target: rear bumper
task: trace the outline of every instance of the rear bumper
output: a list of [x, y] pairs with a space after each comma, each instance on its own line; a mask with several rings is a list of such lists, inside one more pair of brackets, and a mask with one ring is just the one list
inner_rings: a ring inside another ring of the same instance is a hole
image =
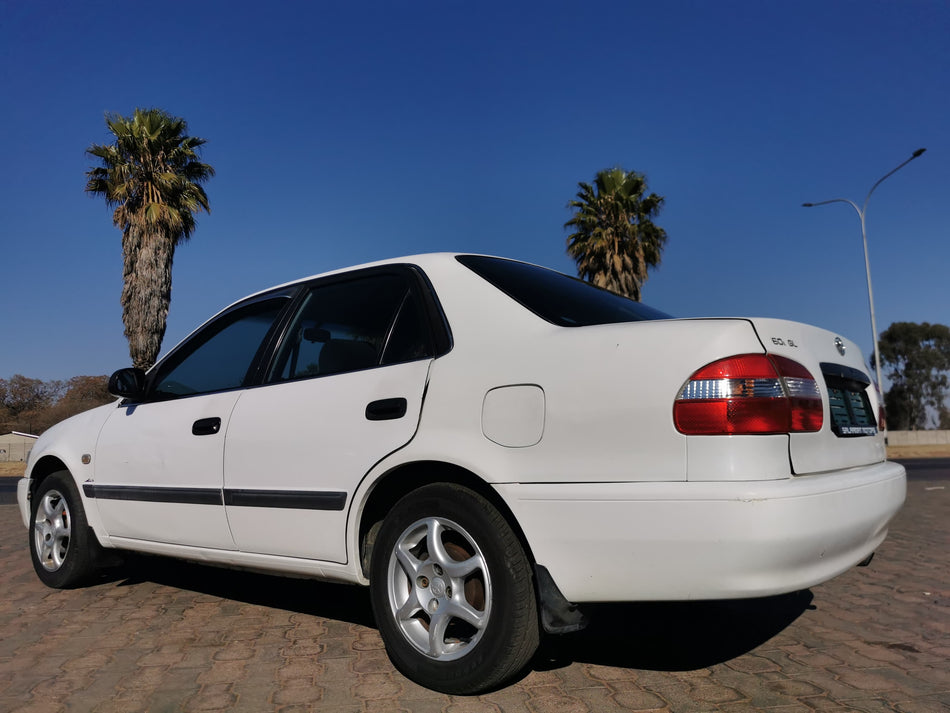
[[803, 589], [837, 576], [865, 559], [886, 537], [888, 525], [903, 504], [907, 485], [903, 466], [884, 461], [874, 465], [834, 472], [772, 481], [496, 485], [522, 527], [537, 563], [547, 567], [564, 596], [571, 602], [722, 599], [772, 595]]

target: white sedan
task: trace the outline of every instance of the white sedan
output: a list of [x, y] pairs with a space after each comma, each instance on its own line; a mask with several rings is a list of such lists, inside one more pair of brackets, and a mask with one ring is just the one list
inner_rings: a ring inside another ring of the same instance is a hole
[[387, 261], [313, 277], [255, 294], [221, 311], [146, 372], [126, 368], [113, 375], [109, 388], [121, 399], [68, 420], [43, 433], [33, 449], [17, 495], [37, 574], [50, 587], [69, 587], [88, 582], [109, 550], [129, 550], [239, 567], [369, 585], [377, 624], [394, 665], [409, 677], [439, 691], [468, 694], [502, 685], [525, 667], [538, 646], [540, 632], [567, 632], [583, 626], [583, 603], [755, 597], [800, 590], [829, 579], [870, 558], [905, 499], [905, 469], [885, 459], [883, 415], [857, 346], [838, 335], [803, 324], [772, 319], [677, 319], [545, 268], [489, 256], [434, 254]]

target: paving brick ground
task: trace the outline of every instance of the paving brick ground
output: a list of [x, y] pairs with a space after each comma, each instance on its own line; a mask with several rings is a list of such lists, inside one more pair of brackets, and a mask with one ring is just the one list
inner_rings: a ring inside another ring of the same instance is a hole
[[908, 501], [873, 563], [798, 595], [742, 602], [605, 606], [595, 610], [595, 624], [583, 633], [547, 642], [529, 673], [508, 688], [477, 697], [453, 697], [426, 690], [401, 677], [389, 663], [373, 624], [366, 592], [358, 588], [240, 573], [162, 560], [141, 562], [99, 585], [71, 592], [46, 589], [32, 573], [25, 531], [14, 505], [0, 505], [0, 713], [75, 712], [279, 711], [457, 713], [611, 713], [616, 711], [723, 712], [893, 711], [924, 713], [950, 710], [950, 480], [911, 480]]

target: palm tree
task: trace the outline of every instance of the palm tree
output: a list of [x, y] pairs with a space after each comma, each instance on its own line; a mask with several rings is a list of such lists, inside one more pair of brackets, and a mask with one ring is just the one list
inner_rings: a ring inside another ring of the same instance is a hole
[[109, 207], [114, 207], [113, 222], [122, 232], [123, 266], [123, 288], [121, 298], [125, 330], [133, 365], [147, 370], [155, 363], [164, 336], [171, 295], [171, 270], [176, 247], [190, 238], [195, 228], [195, 212], [202, 210], [210, 212], [208, 198], [201, 184], [214, 175], [214, 168], [199, 161], [197, 149], [205, 143], [204, 139], [187, 136], [187, 122], [160, 109], [136, 110], [131, 118], [107, 113], [106, 123], [115, 140], [114, 144], [89, 146], [87, 154], [100, 160], [102, 165], [87, 171], [86, 192], [104, 197]]
[[596, 174], [593, 185], [580, 181], [576, 200], [569, 201], [568, 206], [577, 212], [564, 226], [577, 230], [567, 238], [567, 251], [576, 263], [579, 276], [596, 285], [639, 301], [648, 270], [659, 266], [662, 250], [667, 238], [666, 232], [652, 222], [662, 208], [664, 198], [653, 193], [645, 197], [647, 186], [645, 175], [618, 167], [600, 171]]

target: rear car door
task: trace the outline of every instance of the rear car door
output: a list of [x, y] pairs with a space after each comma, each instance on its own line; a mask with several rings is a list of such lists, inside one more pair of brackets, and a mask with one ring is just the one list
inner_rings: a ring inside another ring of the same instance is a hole
[[225, 448], [225, 501], [231, 531], [239, 551], [345, 562], [346, 507], [361, 478], [382, 458], [409, 442], [417, 429], [431, 358], [444, 347], [447, 331], [435, 336], [436, 312], [422, 276], [406, 266], [391, 266], [323, 280], [312, 284], [285, 333], [262, 386], [244, 394], [232, 413]]
[[224, 439], [231, 413], [255, 370], [282, 312], [290, 305], [291, 293], [287, 291], [256, 298], [238, 305], [213, 319], [177, 348], [149, 374], [147, 396], [140, 402], [120, 405], [107, 421], [96, 444], [94, 480], [83, 485], [85, 494], [94, 497], [109, 537], [223, 549], [235, 548], [227, 524], [222, 495]]

